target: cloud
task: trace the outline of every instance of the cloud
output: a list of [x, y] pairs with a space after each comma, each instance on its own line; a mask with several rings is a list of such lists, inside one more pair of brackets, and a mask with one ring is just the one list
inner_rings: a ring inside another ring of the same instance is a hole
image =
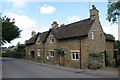
[[4, 46], [8, 46], [15, 45], [19, 42], [22, 43], [26, 42], [24, 41], [27, 40], [31, 37], [31, 33], [33, 30], [38, 31], [39, 31], [38, 22], [32, 19], [25, 15], [20, 15], [10, 12], [3, 14], [6, 15], [12, 19], [15, 19], [15, 25], [19, 27], [20, 29], [21, 30], [22, 30], [20, 37], [21, 35], [21, 37], [13, 40], [13, 42], [12, 40], [10, 45], [9, 43], [4, 45]]
[[15, 8], [23, 8], [25, 6], [26, 2], [26, 0], [8, 0], [8, 2], [12, 2], [12, 6]]
[[13, 19], [15, 19], [15, 25], [16, 25], [21, 29], [27, 29], [33, 27], [35, 27], [37, 23], [36, 21], [31, 19], [27, 16], [23, 15], [19, 15], [11, 12], [8, 12], [4, 14]]
[[110, 34], [111, 34], [116, 38], [114, 39], [118, 40], [118, 25], [114, 24], [112, 25], [108, 22], [105, 23], [104, 24], [103, 22], [102, 27], [105, 33]]
[[55, 12], [56, 8], [54, 6], [50, 6], [46, 4], [43, 4], [45, 5], [40, 8], [40, 13], [43, 14], [51, 14]]
[[76, 22], [80, 20], [80, 17], [78, 16], [73, 15], [75, 16], [68, 17], [68, 24], [71, 23]]

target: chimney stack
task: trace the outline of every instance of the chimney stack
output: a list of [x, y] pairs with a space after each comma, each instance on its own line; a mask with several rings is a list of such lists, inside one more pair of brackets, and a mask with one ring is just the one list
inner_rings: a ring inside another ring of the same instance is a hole
[[95, 5], [92, 5], [92, 9], [90, 11], [90, 18], [91, 20], [98, 19], [99, 19], [99, 12], [96, 8]]
[[32, 31], [31, 34], [32, 38], [35, 34], [36, 36], [36, 32], [34, 31]]
[[66, 26], [65, 25], [65, 24], [61, 24], [60, 27]]
[[52, 28], [58, 28], [58, 24], [59, 25], [55, 20], [51, 25]]

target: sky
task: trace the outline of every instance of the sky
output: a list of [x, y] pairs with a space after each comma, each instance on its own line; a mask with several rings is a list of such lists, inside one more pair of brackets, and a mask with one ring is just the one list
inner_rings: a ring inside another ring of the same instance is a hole
[[[22, 31], [20, 37], [21, 38], [15, 39], [9, 43], [5, 44], [4, 47], [6, 47], [10, 46], [15, 45], [19, 42], [22, 44], [24, 44], [26, 39], [27, 40], [30, 39], [31, 35], [31, 32], [34, 31], [37, 33], [38, 32], [43, 32], [49, 30], [50, 27], [51, 29], [51, 23], [52, 25], [53, 21], [57, 21], [59, 25], [64, 24], [69, 24], [78, 21], [88, 18], [89, 18], [90, 15], [89, 10], [90, 10], [92, 5], [95, 5], [96, 7], [99, 11], [99, 19], [101, 23], [103, 29], [105, 33], [110, 34], [112, 34], [115, 38], [117, 41], [118, 37], [118, 26], [117, 24], [113, 24], [109, 23], [106, 19], [107, 15], [107, 8], [108, 2], [104, 0], [103, 2], [98, 1], [96, 0], [97, 1], [77, 0], [73, 0], [75, 1], [70, 0], [66, 1], [62, 0], [56, 0], [58, 1], [52, 0], [47, 1], [39, 0], [30, 1], [32, 0], [3, 0], [0, 4], [3, 6], [0, 6], [0, 12], [2, 12], [2, 16], [6, 15], [7, 16], [11, 18], [11, 19], [15, 19], [15, 25], [19, 27]], [[2, 35], [4, 35], [3, 33]]]

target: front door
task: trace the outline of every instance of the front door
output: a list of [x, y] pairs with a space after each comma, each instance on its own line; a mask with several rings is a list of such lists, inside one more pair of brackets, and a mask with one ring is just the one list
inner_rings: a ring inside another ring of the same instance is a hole
[[60, 53], [59, 56], [59, 62], [61, 66], [64, 66], [65, 64], [65, 58], [63, 53]]
[[31, 56], [33, 60], [34, 58], [34, 53], [36, 52], [32, 51], [31, 52]]

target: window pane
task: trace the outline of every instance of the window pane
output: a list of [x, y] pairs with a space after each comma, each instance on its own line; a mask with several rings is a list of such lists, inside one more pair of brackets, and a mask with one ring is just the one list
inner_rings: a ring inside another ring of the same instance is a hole
[[91, 35], [92, 33], [92, 39], [94, 39], [94, 33], [96, 32], [92, 31]]
[[75, 59], [75, 55], [76, 54], [72, 53], [72, 59]]
[[54, 57], [52, 56], [54, 56], [54, 51], [49, 51], [50, 56]]
[[78, 59], [78, 52], [76, 52], [76, 59]]

